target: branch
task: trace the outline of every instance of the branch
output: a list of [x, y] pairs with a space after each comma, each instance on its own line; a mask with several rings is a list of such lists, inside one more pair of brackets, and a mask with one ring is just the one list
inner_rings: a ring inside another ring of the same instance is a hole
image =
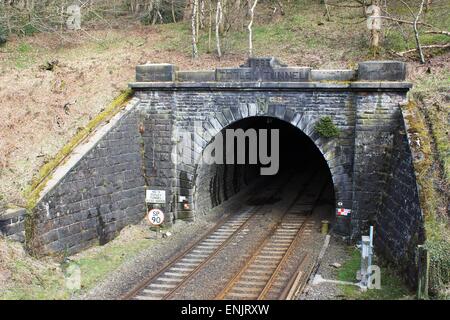
[[[446, 43], [448, 44], [436, 45], [427, 45], [420, 47], [423, 49], [441, 49], [450, 48], [450, 43]], [[415, 48], [400, 52], [393, 52], [393, 53], [402, 57], [406, 54], [409, 53], [415, 52], [419, 49], [418, 48]]]
[[[413, 21], [409, 21], [401, 19], [394, 18], [387, 16], [380, 16], [376, 18], [379, 18], [396, 22], [405, 24], [409, 24], [414, 25], [414, 23]], [[418, 21], [417, 24], [419, 25], [423, 25], [432, 28], [436, 28], [430, 24]]]
[[450, 32], [446, 31], [427, 31], [423, 33], [428, 34], [441, 34], [445, 35], [450, 36]]

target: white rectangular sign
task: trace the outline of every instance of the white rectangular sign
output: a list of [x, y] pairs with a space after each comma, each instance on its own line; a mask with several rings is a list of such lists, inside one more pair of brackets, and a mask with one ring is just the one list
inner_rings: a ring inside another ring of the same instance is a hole
[[146, 202], [148, 203], [152, 203], [165, 204], [166, 202], [166, 194], [165, 190], [146, 190]]

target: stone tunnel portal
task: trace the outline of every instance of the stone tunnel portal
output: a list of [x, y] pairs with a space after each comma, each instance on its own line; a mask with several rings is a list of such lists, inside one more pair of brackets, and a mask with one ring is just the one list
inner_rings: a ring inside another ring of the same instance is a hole
[[[123, 227], [140, 222], [146, 213], [146, 190], [164, 191], [166, 195], [163, 205], [169, 221], [182, 218], [177, 210], [188, 202], [194, 209], [185, 214], [187, 218], [231, 202], [238, 203], [239, 195], [248, 191], [256, 203], [261, 202], [261, 196], [279, 186], [299, 192], [303, 190], [314, 195], [329, 195], [331, 211], [337, 207], [348, 215], [335, 216], [334, 230], [354, 242], [367, 232], [370, 225], [376, 227], [374, 245], [378, 253], [402, 269], [412, 284], [417, 281], [416, 247], [424, 242], [425, 232], [408, 131], [401, 106], [406, 102], [406, 95], [411, 86], [406, 80], [406, 64], [398, 61], [362, 61], [355, 70], [316, 70], [306, 67], [287, 66], [273, 57], [250, 58], [244, 65], [236, 68], [217, 68], [213, 70], [181, 71], [173, 64], [145, 64], [136, 67], [136, 81], [130, 84], [134, 94], [132, 100], [84, 143], [76, 147], [66, 161], [61, 165], [35, 190], [36, 202], [27, 214], [21, 213], [0, 221], [0, 231], [10, 236], [20, 233], [34, 251], [44, 254], [78, 252], [101, 241], [113, 239]], [[200, 122], [209, 136], [198, 145], [197, 155], [217, 133], [226, 128], [280, 128], [280, 169], [275, 176], [259, 176], [260, 165], [217, 165], [175, 164], [169, 159], [179, 144], [174, 135], [177, 130], [194, 135], [195, 122]], [[315, 124], [324, 117], [330, 117], [340, 132], [339, 137], [325, 140], [314, 130]], [[315, 185], [315, 171], [324, 176], [325, 191]], [[29, 227], [25, 232], [24, 219]]]
[[[331, 219], [334, 217], [335, 205], [335, 198], [333, 181], [328, 165], [321, 152], [310, 138], [298, 128], [287, 122], [274, 117], [258, 116], [243, 119], [232, 123], [215, 136], [211, 143], [218, 142], [224, 145], [222, 157], [222, 164], [199, 164], [196, 171], [196, 186], [195, 195], [197, 212], [205, 213], [227, 201], [232, 202], [240, 201], [242, 205], [261, 205], [275, 203], [294, 194], [294, 198], [303, 194], [308, 196], [308, 206], [321, 208], [321, 218]], [[225, 131], [232, 129], [236, 135], [240, 130], [247, 134], [245, 140], [245, 164], [238, 164], [238, 139], [235, 138], [233, 144], [234, 150], [230, 150], [229, 137]], [[258, 143], [268, 141], [268, 150], [267, 154], [270, 162], [261, 158], [265, 153], [258, 148], [258, 157], [256, 163], [252, 162], [250, 155], [251, 135], [257, 136]], [[233, 164], [227, 164], [227, 156], [230, 160], [234, 154]], [[221, 142], [217, 141], [219, 134], [224, 138]], [[267, 131], [267, 140], [263, 135]], [[279, 148], [273, 144], [279, 142]], [[237, 195], [246, 194], [243, 198]], [[267, 168], [264, 173], [263, 168]]]

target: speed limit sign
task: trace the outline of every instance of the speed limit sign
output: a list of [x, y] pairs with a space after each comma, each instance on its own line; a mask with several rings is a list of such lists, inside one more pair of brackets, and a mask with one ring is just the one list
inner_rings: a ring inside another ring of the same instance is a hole
[[164, 214], [162, 210], [158, 209], [151, 209], [148, 213], [147, 218], [150, 224], [154, 226], [158, 226], [162, 224], [164, 221]]

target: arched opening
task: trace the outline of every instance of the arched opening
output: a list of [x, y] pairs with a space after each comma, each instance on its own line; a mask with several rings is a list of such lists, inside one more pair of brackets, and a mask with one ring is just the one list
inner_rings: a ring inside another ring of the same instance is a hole
[[[259, 117], [250, 117], [234, 122], [218, 133], [210, 144], [216, 142], [223, 145], [223, 164], [198, 164], [196, 171], [196, 182], [194, 200], [197, 213], [206, 213], [213, 208], [234, 200], [239, 195], [238, 205], [261, 205], [278, 202], [289, 196], [293, 199], [302, 195], [305, 210], [311, 210], [320, 211], [320, 218], [331, 220], [334, 216], [335, 195], [333, 182], [329, 167], [321, 152], [311, 139], [297, 127], [278, 118], [257, 116]], [[230, 129], [237, 133], [238, 129], [247, 134], [245, 138], [245, 164], [238, 164], [238, 139], [232, 136], [227, 135], [226, 131]], [[256, 133], [257, 137], [258, 154], [257, 163], [249, 163], [251, 156], [249, 155], [252, 150], [250, 144], [252, 132]], [[267, 154], [271, 160], [269, 164], [261, 158], [260, 139], [269, 143]], [[231, 149], [227, 146], [230, 138], [234, 139], [234, 158], [234, 163], [226, 163]], [[263, 175], [261, 169], [273, 168], [266, 171], [276, 171], [276, 174]], [[278, 153], [274, 145], [277, 140], [279, 142]], [[262, 135], [265, 129], [267, 133], [266, 140]], [[274, 164], [276, 156], [278, 155], [278, 165]], [[222, 135], [222, 141], [218, 141], [218, 135]], [[278, 131], [278, 140], [273, 132]]]

